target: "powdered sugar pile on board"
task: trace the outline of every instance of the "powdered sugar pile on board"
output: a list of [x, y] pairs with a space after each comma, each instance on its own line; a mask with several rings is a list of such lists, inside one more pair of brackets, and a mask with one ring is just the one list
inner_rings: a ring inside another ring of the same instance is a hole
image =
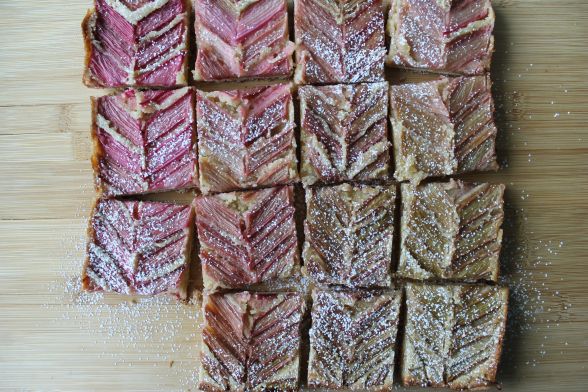
[[[153, 390], [169, 389], [171, 379], [182, 391], [191, 388], [197, 384], [197, 345], [199, 298], [195, 298], [188, 304], [182, 303], [172, 297], [160, 296], [141, 298], [100, 293], [89, 293], [82, 291], [80, 275], [85, 255], [86, 239], [84, 231], [80, 231], [79, 235], [61, 239], [64, 249], [68, 249], [66, 256], [56, 267], [56, 280], [48, 284], [48, 292], [55, 297], [55, 302], [49, 303], [43, 307], [62, 311], [62, 319], [52, 320], [56, 325], [65, 323], [78, 330], [87, 337], [80, 348], [89, 355], [98, 355], [95, 359], [113, 367], [124, 367], [141, 369], [152, 366], [153, 370], [149, 371], [155, 379], [161, 380], [161, 384], [153, 383]], [[91, 211], [88, 207], [78, 212], [84, 225]]]
[[[562, 286], [549, 272], [557, 262], [560, 253], [566, 244], [558, 238], [543, 240], [537, 238], [527, 212], [532, 207], [536, 208], [535, 196], [540, 197], [532, 191], [512, 182], [506, 184], [512, 200], [505, 205], [504, 237], [501, 255], [500, 283], [510, 287], [510, 295], [508, 321], [501, 368], [504, 373], [515, 373], [518, 366], [536, 366], [549, 354], [564, 354], [563, 350], [558, 353], [548, 353], [546, 348], [551, 335], [549, 331], [560, 327], [559, 321], [566, 319], [569, 315], [571, 306], [570, 299], [552, 286]], [[537, 148], [536, 140], [525, 138], [526, 132], [534, 132], [528, 120], [561, 122], [564, 112], [556, 112], [552, 105], [557, 104], [557, 97], [568, 93], [566, 86], [559, 84], [554, 91], [554, 98], [542, 104], [551, 110], [544, 111], [539, 105], [532, 106], [527, 103], [534, 98], [520, 87], [520, 83], [530, 77], [532, 73], [541, 72], [541, 64], [528, 63], [504, 67], [501, 73], [505, 78], [494, 79], [495, 84], [494, 95], [496, 103], [496, 120], [499, 125], [498, 143], [513, 150], [530, 150], [519, 164], [531, 166], [538, 164], [542, 164], [532, 152]], [[521, 341], [532, 336], [539, 336], [544, 342], [527, 346], [526, 358], [510, 359], [521, 355]], [[514, 49], [514, 42], [504, 43], [504, 56]], [[509, 168], [509, 162], [504, 157], [500, 167]], [[564, 341], [551, 344], [565, 347], [568, 343]], [[555, 129], [559, 128], [560, 124], [554, 124]], [[555, 144], [554, 149], [562, 148]], [[567, 111], [568, 116], [574, 113]], [[557, 280], [565, 280], [562, 276]]]
[[[499, 283], [510, 288], [509, 308], [505, 341], [503, 348], [501, 371], [505, 373], [515, 372], [520, 365], [535, 367], [547, 353], [545, 346], [549, 336], [544, 334], [544, 342], [530, 350], [530, 356], [536, 349], [535, 356], [527, 358], [522, 362], [512, 358], [519, 356], [521, 348], [520, 342], [527, 333], [538, 334], [545, 329], [558, 328], [562, 312], [566, 312], [570, 309], [571, 305], [560, 292], [551, 288], [549, 282], [550, 275], [548, 271], [561, 250], [566, 244], [562, 241], [557, 240], [545, 241], [528, 239], [533, 233], [528, 226], [528, 218], [524, 208], [516, 208], [507, 202], [505, 206], [506, 210], [506, 219], [503, 227], [505, 232], [501, 256], [501, 270]], [[519, 204], [531, 196], [527, 191], [521, 189]], [[552, 309], [547, 303], [561, 303], [561, 309]], [[516, 199], [518, 194], [513, 192]]]

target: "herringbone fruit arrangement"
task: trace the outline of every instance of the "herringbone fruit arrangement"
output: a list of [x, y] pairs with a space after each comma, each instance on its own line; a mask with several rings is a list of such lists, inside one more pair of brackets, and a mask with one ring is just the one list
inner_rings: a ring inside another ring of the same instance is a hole
[[[197, 310], [202, 324], [196, 388], [205, 391], [286, 391], [302, 389], [392, 390], [394, 383], [462, 389], [487, 387], [495, 383], [506, 320], [508, 289], [497, 285], [502, 232], [504, 186], [447, 177], [496, 169], [494, 110], [489, 72], [493, 44], [494, 14], [489, 0], [293, 0], [103, 0], [97, 0], [82, 23], [87, 51], [84, 83], [90, 87], [121, 89], [92, 100], [93, 165], [98, 196], [89, 225], [87, 259], [82, 273], [85, 290], [144, 296], [167, 294], [184, 301], [203, 301]], [[148, 201], [148, 193], [191, 191], [195, 200], [189, 205]], [[442, 74], [416, 83], [391, 83], [390, 75], [415, 71]], [[189, 269], [198, 270], [201, 278], [189, 282]]]

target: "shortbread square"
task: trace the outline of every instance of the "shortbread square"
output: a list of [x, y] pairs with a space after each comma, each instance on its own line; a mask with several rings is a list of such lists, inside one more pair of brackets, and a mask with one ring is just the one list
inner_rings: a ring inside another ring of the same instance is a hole
[[221, 294], [208, 294], [204, 296], [202, 313], [203, 323], [199, 377], [199, 389], [206, 391], [267, 391], [271, 390], [290, 391], [298, 390], [300, 359], [301, 325], [305, 307], [305, 302], [301, 295], [296, 293], [252, 293], [244, 292]]
[[238, 192], [196, 197], [195, 203], [196, 217], [204, 284], [205, 289], [226, 288], [244, 288], [252, 285], [279, 281], [293, 276], [299, 272], [299, 259], [297, 235], [294, 217], [295, 210], [293, 188], [286, 186], [255, 191]]
[[502, 231], [501, 226], [504, 218], [503, 201], [504, 185], [484, 183], [477, 184], [451, 180], [443, 183], [429, 183], [422, 185], [402, 184], [401, 189], [402, 208], [401, 225], [401, 251], [398, 270], [398, 275], [405, 278], [422, 280], [433, 279], [443, 279], [474, 282], [481, 280], [497, 282], [499, 270], [499, 257], [502, 240]]
[[402, 382], [406, 386], [421, 386], [448, 387], [454, 389], [470, 389], [487, 387], [495, 383], [497, 368], [500, 358], [507, 314], [508, 288], [485, 285], [451, 285], [447, 286], [406, 284], [406, 320], [402, 350], [401, 371]]
[[239, 90], [207, 92], [198, 91], [197, 95], [198, 143], [201, 191], [205, 193], [230, 191], [288, 184], [295, 182], [298, 178], [297, 169], [294, 110], [290, 84], [279, 84], [266, 87], [249, 88]]
[[314, 388], [331, 389], [392, 391], [400, 302], [400, 292], [393, 291], [351, 292], [314, 290], [312, 294], [313, 301], [312, 310], [312, 327], [310, 331], [310, 347], [308, 375], [308, 386]]
[[304, 86], [299, 89], [301, 112], [301, 178], [305, 185], [320, 183], [324, 184], [345, 181], [387, 180], [389, 175], [391, 157], [387, 132], [388, 82], [381, 83], [325, 86]]
[[395, 197], [395, 186], [375, 186], [343, 184], [336, 186], [306, 189], [307, 214], [305, 224], [305, 240], [303, 255], [306, 274], [316, 283], [323, 285], [343, 285], [349, 287], [384, 287], [390, 285], [390, 266], [392, 255]]

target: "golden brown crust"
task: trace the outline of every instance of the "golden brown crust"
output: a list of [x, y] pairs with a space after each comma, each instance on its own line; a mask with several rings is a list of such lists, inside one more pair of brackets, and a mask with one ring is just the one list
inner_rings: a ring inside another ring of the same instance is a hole
[[190, 275], [191, 257], [194, 240], [195, 224], [194, 226], [195, 215], [195, 211], [193, 205], [190, 205], [190, 211], [188, 219], [188, 233], [186, 237], [186, 241], [187, 241], [184, 254], [186, 262], [185, 265], [185, 269], [182, 274], [179, 284], [178, 291], [178, 295], [180, 299], [188, 303], [190, 299], [189, 295], [190, 291], [189, 283]]
[[100, 177], [100, 163], [104, 157], [105, 153], [103, 148], [99, 140], [98, 135], [98, 127], [96, 122], [98, 107], [98, 97], [91, 97], [91, 114], [92, 118], [91, 131], [91, 138], [93, 149], [92, 147], [91, 165], [93, 170], [94, 184], [95, 190], [98, 192], [99, 196], [104, 194], [105, 190]]
[[87, 291], [91, 291], [90, 278], [88, 277], [86, 272], [90, 262], [89, 254], [90, 244], [94, 242], [95, 236], [95, 231], [92, 222], [100, 201], [102, 201], [98, 196], [93, 202], [89, 219], [88, 218], [87, 234], [86, 251], [86, 255], [82, 271], [81, 281], [82, 289]]
[[488, 380], [492, 380], [492, 384], [496, 384], [496, 377], [502, 353], [504, 340], [508, 318], [509, 299], [510, 291], [508, 287], [502, 287], [502, 291], [504, 292], [504, 300], [505, 304], [504, 309], [504, 322], [502, 330], [500, 336], [498, 340], [498, 347], [495, 353], [495, 365], [491, 367], [489, 372], [486, 375]]
[[91, 31], [91, 24], [92, 20], [95, 16], [95, 9], [92, 8], [88, 10], [81, 24], [82, 33], [84, 44], [85, 54], [84, 65], [84, 69], [82, 79], [83, 84], [88, 87], [93, 88], [102, 88], [93, 78], [89, 70], [89, 66], [92, 53], [93, 49]]

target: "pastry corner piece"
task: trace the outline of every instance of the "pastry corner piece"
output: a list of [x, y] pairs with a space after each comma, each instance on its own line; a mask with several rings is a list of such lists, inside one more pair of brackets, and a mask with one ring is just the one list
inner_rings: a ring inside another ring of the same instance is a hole
[[491, 81], [488, 75], [469, 77], [442, 78], [432, 81], [392, 86], [390, 100], [390, 118], [392, 129], [395, 164], [395, 178], [399, 181], [409, 181], [416, 183], [428, 177], [439, 177], [467, 172], [497, 170], [498, 166], [496, 159], [496, 137], [497, 131], [494, 121], [494, 104], [491, 91]]
[[343, 185], [327, 187], [313, 188], [306, 189], [307, 216], [304, 224], [305, 238], [303, 253], [305, 273], [316, 283], [323, 285], [341, 285], [353, 288], [390, 287], [390, 265], [392, 257], [394, 214], [396, 190], [394, 186]]
[[493, 31], [495, 22], [495, 16], [490, 0], [461, 1], [457, 0], [435, 1], [411, 0], [392, 0], [387, 25], [387, 30], [390, 37], [390, 44], [387, 63], [399, 67], [420, 69], [435, 72], [468, 75], [480, 75], [489, 72], [494, 45]]
[[122, 201], [111, 199], [100, 199], [96, 202], [90, 221], [88, 231], [87, 257], [82, 274], [82, 285], [85, 290], [114, 292], [122, 294], [151, 295], [166, 293], [183, 299], [187, 299], [188, 272], [192, 240], [193, 212], [192, 207], [158, 202]]
[[217, 288], [244, 288], [257, 284], [274, 282], [288, 278], [298, 273], [299, 265], [298, 243], [294, 215], [294, 195], [292, 186], [285, 186], [256, 191], [238, 192], [198, 197], [195, 199], [196, 221], [200, 246], [200, 255], [205, 289], [213, 290]]
[[186, 85], [188, 73], [188, 25], [191, 9], [189, 0], [146, 0], [142, 2], [118, 0], [94, 0], [94, 9], [88, 12], [82, 23], [82, 28], [86, 53], [83, 81], [88, 87], [107, 88], [134, 87], [173, 87]]
[[401, 369], [401, 378], [404, 386], [421, 386], [448, 387], [454, 389], [475, 389], [487, 387], [496, 383], [496, 374], [501, 352], [506, 323], [508, 300], [508, 288], [485, 285], [450, 285], [446, 286], [411, 284], [406, 284], [406, 320], [402, 352]]
[[194, 188], [198, 185], [194, 103], [196, 94], [190, 86], [173, 90], [148, 90], [128, 89], [121, 92], [92, 99], [92, 137], [94, 148], [92, 162], [96, 187], [98, 191], [107, 196], [118, 196]]
[[249, 1], [231, 0], [225, 1], [195, 0], [195, 27], [197, 50], [195, 68], [193, 72], [195, 81], [226, 81], [231, 80], [287, 78], [291, 75], [293, 66], [292, 56], [295, 44], [289, 41], [287, 4], [287, 0], [255, 0]]
[[294, 110], [290, 84], [277, 84], [266, 87], [259, 87], [236, 90], [206, 92], [197, 90], [197, 118], [200, 183], [200, 189], [205, 194], [213, 192], [225, 192], [244, 189], [290, 184], [298, 179], [297, 167]]
[[460, 281], [498, 281], [499, 257], [502, 240], [502, 223], [504, 218], [503, 197], [505, 186], [501, 184], [477, 183], [469, 183], [451, 180], [440, 184], [435, 182], [417, 186], [410, 184], [403, 184], [401, 188], [402, 210], [401, 214], [400, 253], [398, 276], [418, 280], [441, 279]]
[[302, 86], [299, 90], [301, 117], [301, 178], [305, 185], [350, 181], [386, 180], [389, 176], [390, 160], [389, 144], [387, 134], [388, 82], [347, 85], [317, 86]]
[[270, 390], [291, 391], [298, 390], [299, 384], [300, 350], [302, 317], [305, 310], [305, 302], [301, 295], [294, 293], [252, 293], [246, 292], [205, 295], [203, 303], [203, 323], [199, 377], [199, 390], [208, 391], [266, 391]]
[[400, 292], [394, 291], [351, 292], [318, 290], [314, 289], [312, 295], [312, 327], [310, 331], [310, 348], [308, 370], [308, 386], [312, 388], [330, 389], [391, 391], [393, 387], [393, 377], [395, 362], [396, 338], [399, 320]]
[[384, 81], [385, 45], [385, 23], [384, 19], [385, 7], [382, 0], [349, 1], [345, 0], [294, 0], [294, 24], [296, 40], [296, 63], [295, 80], [297, 84], [349, 83]]

